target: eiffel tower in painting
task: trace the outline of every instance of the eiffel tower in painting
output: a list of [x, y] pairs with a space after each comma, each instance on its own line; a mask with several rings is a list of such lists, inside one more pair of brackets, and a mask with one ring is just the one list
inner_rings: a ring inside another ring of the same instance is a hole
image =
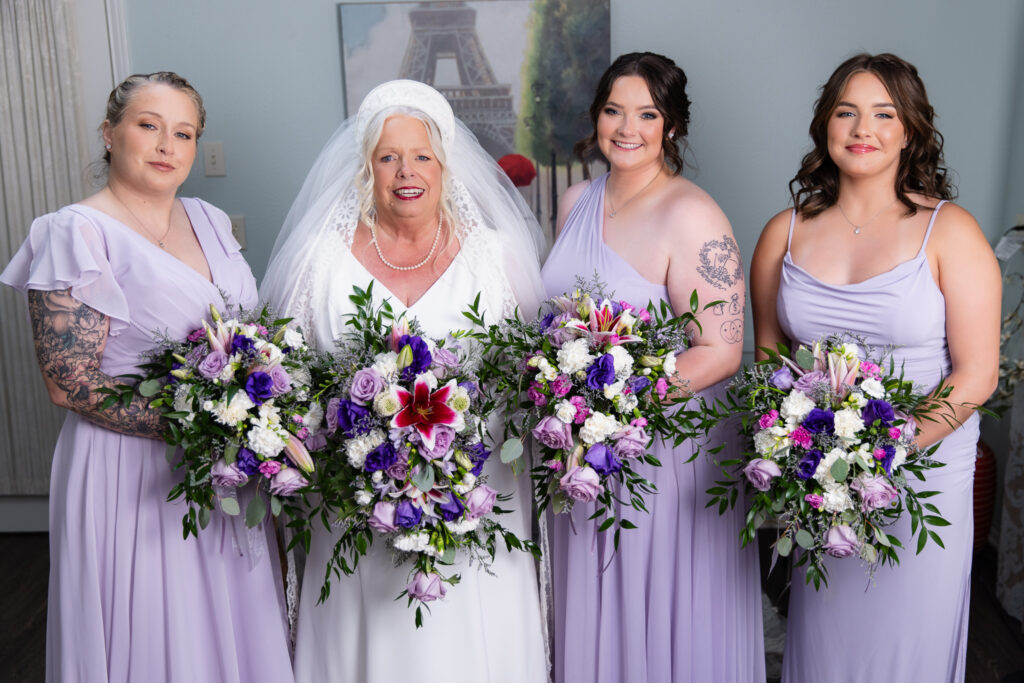
[[[514, 137], [516, 122], [510, 85], [497, 83], [476, 31], [476, 11], [464, 2], [422, 2], [408, 12], [412, 30], [399, 77], [420, 81], [435, 87], [449, 100], [456, 116], [472, 130], [483, 147], [495, 158], [514, 151]], [[438, 59], [455, 59], [460, 85], [435, 84]]]

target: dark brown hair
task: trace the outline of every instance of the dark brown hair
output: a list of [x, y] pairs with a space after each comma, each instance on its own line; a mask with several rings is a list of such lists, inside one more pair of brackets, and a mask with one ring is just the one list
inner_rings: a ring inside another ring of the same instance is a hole
[[838, 198], [838, 169], [828, 153], [828, 124], [849, 80], [854, 74], [865, 72], [875, 75], [887, 90], [896, 108], [896, 113], [906, 132], [908, 144], [901, 152], [895, 184], [896, 196], [907, 208], [907, 216], [914, 215], [919, 207], [907, 194], [912, 192], [939, 199], [954, 199], [956, 194], [943, 158], [943, 137], [934, 125], [935, 113], [928, 99], [925, 87], [913, 65], [890, 53], [874, 55], [862, 53], [849, 58], [840, 65], [821, 89], [809, 130], [815, 148], [803, 157], [800, 170], [788, 185], [794, 203], [803, 218], [812, 218], [836, 203]]
[[[685, 143], [690, 117], [690, 102], [685, 91], [687, 80], [685, 73], [669, 58], [650, 52], [637, 52], [620, 55], [602, 75], [598, 84], [594, 99], [589, 109], [589, 115], [594, 129], [590, 135], [578, 141], [574, 146], [574, 154], [583, 162], [604, 158], [598, 147], [596, 129], [598, 118], [607, 101], [614, 82], [622, 76], [638, 76], [644, 79], [655, 106], [665, 121], [662, 148], [666, 163], [678, 174], [683, 168], [684, 164], [678, 145]], [[674, 139], [668, 136], [670, 132], [674, 132]]]

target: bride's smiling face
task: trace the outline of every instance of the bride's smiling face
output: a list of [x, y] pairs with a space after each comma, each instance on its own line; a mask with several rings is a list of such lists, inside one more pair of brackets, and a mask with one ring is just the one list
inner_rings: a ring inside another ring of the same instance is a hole
[[384, 123], [378, 143], [374, 150], [372, 164], [374, 183], [374, 198], [378, 219], [386, 221], [391, 217], [402, 219], [422, 217], [436, 217], [440, 206], [442, 189], [442, 167], [433, 150], [425, 123], [414, 117], [397, 115], [388, 118]]

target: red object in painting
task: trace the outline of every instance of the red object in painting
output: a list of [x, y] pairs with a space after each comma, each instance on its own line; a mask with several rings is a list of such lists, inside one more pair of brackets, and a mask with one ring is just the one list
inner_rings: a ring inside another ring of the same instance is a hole
[[498, 164], [510, 179], [516, 187], [522, 187], [528, 186], [534, 179], [537, 175], [536, 169], [531, 161], [522, 155], [515, 153], [505, 155], [498, 160]]

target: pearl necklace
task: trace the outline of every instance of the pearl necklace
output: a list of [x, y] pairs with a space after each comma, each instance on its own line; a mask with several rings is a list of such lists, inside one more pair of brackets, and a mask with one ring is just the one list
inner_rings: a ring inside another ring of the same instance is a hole
[[157, 239], [149, 228], [131, 209], [127, 204], [120, 199], [114, 191], [110, 188], [110, 192], [117, 200], [146, 232], [149, 236], [151, 240], [155, 241], [161, 249], [166, 249], [164, 240], [166, 239], [172, 226], [172, 218], [169, 218], [168, 225], [162, 236]]
[[439, 241], [443, 219], [443, 214], [439, 216], [438, 225], [431, 248], [425, 258], [420, 262], [411, 266], [401, 266], [393, 264], [385, 258], [380, 248], [377, 238], [375, 221], [371, 222], [370, 227], [372, 239], [371, 240], [375, 248], [377, 254], [382, 263], [393, 270], [402, 271], [409, 271], [417, 269], [426, 264], [432, 257]]
[[854, 234], [859, 235], [863, 227], [865, 227], [871, 223], [876, 219], [884, 212], [889, 209], [892, 205], [896, 203], [896, 198], [891, 203], [887, 205], [868, 220], [859, 225], [852, 222], [845, 213], [841, 205], [836, 202], [836, 204], [842, 216], [854, 229]]

